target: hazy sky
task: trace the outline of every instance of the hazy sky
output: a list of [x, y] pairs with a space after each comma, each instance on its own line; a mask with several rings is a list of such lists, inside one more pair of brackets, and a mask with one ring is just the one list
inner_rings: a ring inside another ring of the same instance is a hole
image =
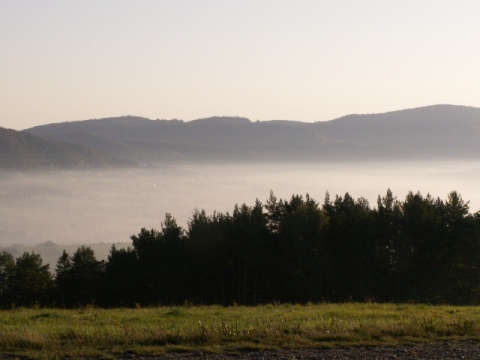
[[267, 0], [243, 1], [187, 0], [110, 0], [53, 1], [0, 0], [0, 126], [21, 129], [40, 124], [129, 114], [162, 119], [177, 118], [187, 120], [215, 115], [231, 115], [246, 116], [253, 120], [287, 119], [307, 121], [326, 120], [352, 113], [369, 113], [445, 103], [480, 107], [480, 29], [479, 24], [480, 4], [479, 0], [405, 0], [399, 1], [373, 0], [297, 1]]

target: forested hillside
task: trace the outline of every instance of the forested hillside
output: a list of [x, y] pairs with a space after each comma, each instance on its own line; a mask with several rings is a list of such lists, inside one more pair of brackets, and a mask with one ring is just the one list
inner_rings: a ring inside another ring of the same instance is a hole
[[480, 108], [446, 105], [437, 105], [380, 114], [352, 115], [326, 122], [308, 123], [297, 121], [251, 121], [245, 118], [231, 117], [216, 117], [186, 122], [179, 120], [152, 120], [129, 116], [124, 117], [70, 122], [37, 126], [26, 131], [48, 139], [69, 142], [101, 150], [117, 156], [127, 158], [138, 163], [231, 162], [339, 161], [344, 160], [374, 161], [385, 160], [456, 160], [478, 159], [480, 155]]
[[55, 141], [51, 141], [23, 132], [8, 129], [0, 128], [0, 168], [18, 169], [61, 168], [77, 168], [133, 165], [131, 161], [119, 159], [115, 156], [96, 150], [85, 148], [79, 145], [69, 144]]
[[26, 253], [15, 260], [5, 251], [0, 256], [0, 304], [5, 307], [40, 304], [73, 307], [90, 304], [107, 307], [189, 303], [230, 305], [280, 302], [299, 303], [327, 301], [338, 302], [352, 301], [419, 302], [461, 304], [480, 304], [480, 213], [470, 213], [468, 204], [453, 190], [445, 200], [410, 192], [403, 201], [397, 200], [389, 190], [385, 196], [379, 196], [376, 206], [372, 208], [364, 198], [354, 199], [347, 193], [332, 200], [327, 193], [322, 205], [309, 196], [294, 195], [288, 200], [277, 199], [272, 192], [264, 205], [257, 200], [253, 206], [235, 206], [232, 213], [214, 213], [209, 215], [202, 211], [194, 211], [186, 230], [179, 227], [173, 217], [167, 214], [160, 230], [144, 229], [132, 237], [132, 247], [125, 249], [112, 248], [107, 261], [98, 261], [91, 247], [81, 247], [70, 255], [65, 251], [57, 261], [54, 278], [38, 254]]

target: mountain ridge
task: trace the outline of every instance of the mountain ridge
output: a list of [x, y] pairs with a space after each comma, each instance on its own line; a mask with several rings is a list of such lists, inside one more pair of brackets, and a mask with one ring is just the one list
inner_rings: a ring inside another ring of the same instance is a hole
[[466, 106], [441, 104], [376, 114], [352, 114], [328, 121], [309, 123], [298, 121], [278, 120], [253, 122], [247, 118], [218, 116], [190, 121], [174, 120], [150, 120], [146, 118], [131, 116], [50, 124], [29, 128], [26, 132], [51, 140], [68, 142], [89, 147], [139, 163], [216, 162], [244, 162], [293, 161], [402, 160], [463, 159], [480, 158], [480, 109]]
[[132, 162], [118, 158], [112, 155], [78, 145], [57, 141], [47, 140], [37, 136], [28, 133], [0, 127], [0, 168], [15, 169], [76, 168], [119, 166], [133, 165]]

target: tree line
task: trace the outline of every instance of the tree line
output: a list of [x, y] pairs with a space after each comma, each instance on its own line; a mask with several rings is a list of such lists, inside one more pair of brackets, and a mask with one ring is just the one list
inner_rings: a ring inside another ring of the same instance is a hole
[[57, 262], [54, 276], [38, 254], [26, 253], [16, 259], [6, 252], [0, 253], [0, 305], [5, 308], [16, 306], [43, 306], [76, 307], [92, 304], [103, 307], [120, 307], [185, 304], [251, 305], [276, 302], [302, 303], [328, 301], [335, 302], [356, 301], [403, 302], [407, 301], [458, 304], [478, 304], [480, 300], [480, 212], [470, 214], [468, 205], [456, 191], [450, 192], [445, 200], [411, 192], [400, 202], [389, 189], [384, 197], [379, 195], [375, 208], [364, 198], [355, 199], [347, 193], [334, 199], [327, 193], [322, 204], [307, 195], [294, 195], [289, 199], [278, 199], [272, 192], [264, 204], [257, 200], [253, 206], [236, 205], [231, 213], [194, 211], [185, 230], [179, 226], [171, 215], [167, 214], [159, 230], [142, 228], [138, 234], [131, 236], [132, 246], [125, 249], [111, 248], [107, 261], [99, 261], [90, 247], [81, 246], [72, 256], [64, 250]]

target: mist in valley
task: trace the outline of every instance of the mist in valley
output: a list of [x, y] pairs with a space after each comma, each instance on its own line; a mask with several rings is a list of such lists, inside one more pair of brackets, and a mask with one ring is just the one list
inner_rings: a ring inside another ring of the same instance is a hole
[[129, 243], [131, 234], [137, 234], [142, 227], [159, 229], [166, 213], [171, 213], [180, 225], [185, 228], [194, 209], [204, 209], [209, 215], [213, 212], [231, 212], [235, 204], [252, 205], [257, 198], [264, 203], [271, 189], [278, 198], [290, 198], [292, 194], [308, 194], [322, 204], [327, 190], [333, 200], [336, 194], [343, 196], [347, 191], [355, 198], [364, 197], [369, 200], [371, 208], [376, 206], [376, 199], [379, 194], [383, 196], [388, 188], [402, 201], [409, 190], [445, 199], [450, 190], [457, 190], [465, 200], [470, 201], [470, 212], [477, 212], [480, 208], [480, 194], [477, 181], [480, 175], [480, 162], [356, 163], [344, 163], [225, 165], [209, 165], [78, 171], [8, 172], [0, 174], [0, 247], [7, 247], [12, 245], [31, 246], [49, 242], [66, 246], [74, 244]]

